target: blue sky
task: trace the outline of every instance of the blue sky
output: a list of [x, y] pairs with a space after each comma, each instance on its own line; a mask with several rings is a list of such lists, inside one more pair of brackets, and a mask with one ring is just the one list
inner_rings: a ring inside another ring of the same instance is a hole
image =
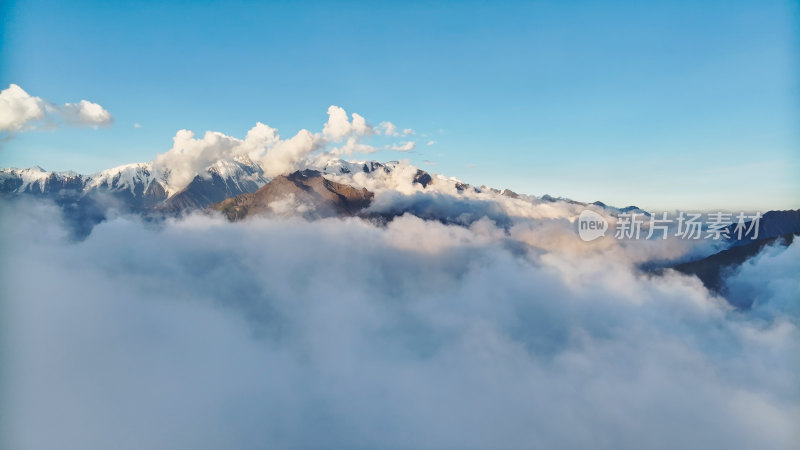
[[258, 120], [279, 129], [286, 138], [302, 128], [320, 131], [329, 105], [339, 105], [375, 124], [386, 121], [416, 130], [417, 148], [413, 153], [382, 152], [364, 157], [383, 160], [407, 158], [421, 167], [473, 183], [620, 205], [635, 204], [649, 208], [777, 209], [800, 208], [800, 99], [799, 84], [800, 24], [797, 1], [582, 2], [401, 2], [376, 4], [372, 2], [164, 2], [4, 2], [0, 78], [3, 88], [14, 82], [31, 94], [58, 104], [86, 99], [99, 103], [115, 116], [111, 128], [60, 128], [19, 133], [0, 147], [0, 165], [91, 172], [125, 163], [149, 160], [170, 148], [177, 129], [215, 130], [241, 138]]

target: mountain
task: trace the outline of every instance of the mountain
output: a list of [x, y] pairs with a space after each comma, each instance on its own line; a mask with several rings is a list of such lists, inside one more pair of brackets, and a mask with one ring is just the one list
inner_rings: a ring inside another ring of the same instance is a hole
[[237, 196], [212, 205], [210, 209], [220, 211], [231, 220], [239, 220], [253, 215], [274, 214], [281, 215], [298, 213], [307, 218], [318, 218], [336, 216], [352, 216], [369, 205], [374, 195], [364, 187], [360, 189], [324, 178], [319, 170], [308, 170], [298, 171], [286, 176], [279, 176], [255, 192]]
[[[794, 210], [769, 211], [763, 214], [758, 224], [758, 233], [757, 240], [773, 238], [793, 233], [795, 234], [800, 233], [800, 209]], [[744, 235], [740, 241], [735, 231], [736, 223], [726, 227], [730, 237], [729, 242], [735, 245], [743, 245], [752, 243], [751, 234]], [[751, 226], [751, 220], [745, 223], [745, 232]], [[733, 221], [737, 222], [734, 216]]]
[[76, 239], [88, 235], [94, 225], [104, 220], [111, 210], [140, 214], [146, 217], [160, 217], [166, 215], [178, 215], [190, 210], [201, 209], [213, 203], [235, 196], [254, 191], [268, 182], [260, 165], [244, 157], [238, 157], [233, 159], [217, 161], [200, 172], [185, 186], [170, 184], [171, 169], [157, 166], [152, 163], [139, 163], [120, 166], [89, 175], [83, 175], [72, 172], [57, 172], [47, 171], [37, 166], [27, 169], [0, 169], [0, 197], [9, 198], [35, 197], [53, 201], [61, 208], [63, 219], [70, 225]]
[[[194, 175], [189, 182], [181, 185], [172, 182], [174, 168], [152, 163], [138, 163], [119, 166], [89, 175], [84, 175], [73, 172], [51, 172], [38, 167], [26, 169], [0, 169], [0, 197], [22, 199], [29, 196], [50, 200], [60, 206], [64, 220], [73, 226], [77, 238], [88, 235], [92, 227], [106, 218], [111, 210], [142, 215], [145, 219], [157, 219], [202, 209], [225, 200], [254, 192], [271, 181], [260, 164], [240, 155], [230, 159], [217, 161]], [[354, 162], [339, 160], [326, 160], [310, 164], [307, 171], [278, 178], [263, 195], [254, 198], [253, 206], [243, 199], [237, 200], [236, 211], [232, 218], [262, 211], [265, 205], [272, 204], [272, 213], [279, 205], [276, 200], [284, 200], [287, 207], [292, 201], [303, 203], [299, 210], [293, 211], [310, 218], [334, 215], [350, 215], [368, 204], [373, 194], [348, 185], [372, 181], [386, 188], [393, 185], [394, 171], [413, 178], [413, 184], [426, 187], [435, 181], [429, 173], [395, 161], [384, 163], [374, 161]], [[466, 186], [459, 182], [459, 192]]]
[[[761, 239], [729, 248], [702, 259], [679, 264], [671, 267], [675, 270], [685, 274], [696, 275], [708, 289], [726, 295], [725, 275], [734, 271], [745, 262], [758, 254], [768, 245], [777, 245], [788, 246], [794, 241], [794, 234], [800, 234], [800, 228], [793, 233]], [[738, 304], [734, 306], [747, 308], [749, 304]]]
[[[740, 240], [734, 233], [735, 224], [728, 227], [730, 238], [728, 242], [729, 247], [712, 255], [696, 260], [673, 265], [671, 268], [685, 274], [696, 275], [708, 289], [726, 295], [725, 275], [734, 271], [745, 262], [760, 252], [768, 245], [781, 245], [786, 246], [792, 243], [796, 235], [800, 235], [800, 208], [799, 210], [769, 211], [762, 216], [759, 222], [757, 239], [751, 239], [749, 235]], [[748, 307], [751, 305], [737, 304], [736, 307]], [[745, 223], [749, 228], [750, 222]]]
[[227, 198], [255, 191], [270, 180], [263, 175], [263, 170], [260, 165], [248, 161], [219, 161], [208, 167], [205, 174], [195, 176], [188, 186], [169, 197], [161, 204], [157, 206], [157, 210], [172, 213], [177, 213], [194, 209], [201, 209], [213, 203], [219, 202]]
[[73, 201], [79, 202], [88, 197], [103, 200], [122, 210], [134, 212], [157, 210], [176, 213], [191, 208], [201, 208], [229, 197], [255, 191], [270, 180], [264, 176], [262, 166], [245, 158], [218, 161], [196, 175], [186, 187], [172, 186], [169, 181], [170, 169], [157, 167], [150, 163], [127, 164], [90, 175], [83, 175], [72, 172], [49, 172], [37, 166], [29, 169], [0, 169], [0, 195], [11, 196], [25, 194], [54, 200], [58, 202]]
[[597, 206], [615, 215], [626, 214], [640, 214], [649, 218], [652, 215], [650, 213], [638, 207], [633, 205], [621, 208], [610, 206], [600, 201], [596, 201], [591, 204]]

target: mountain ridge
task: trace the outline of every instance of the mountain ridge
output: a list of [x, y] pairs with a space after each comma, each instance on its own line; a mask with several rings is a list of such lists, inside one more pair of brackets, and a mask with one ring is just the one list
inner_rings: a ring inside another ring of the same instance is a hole
[[275, 214], [282, 215], [288, 212], [299, 212], [303, 217], [311, 219], [336, 216], [352, 216], [369, 206], [375, 194], [364, 188], [358, 188], [324, 178], [321, 171], [306, 169], [277, 177], [254, 192], [240, 195], [212, 204], [207, 208], [223, 213], [230, 221], [240, 220], [252, 215], [261, 214]]

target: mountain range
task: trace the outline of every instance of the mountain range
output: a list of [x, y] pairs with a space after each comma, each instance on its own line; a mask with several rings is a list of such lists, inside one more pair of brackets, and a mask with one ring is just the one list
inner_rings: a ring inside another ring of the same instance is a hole
[[[158, 220], [195, 211], [219, 211], [230, 220], [237, 221], [255, 215], [301, 216], [307, 219], [358, 215], [383, 224], [402, 214], [412, 214], [426, 220], [435, 220], [445, 223], [467, 225], [485, 216], [506, 229], [512, 222], [507, 213], [496, 205], [504, 198], [533, 203], [562, 203], [571, 208], [596, 207], [613, 216], [632, 212], [651, 215], [636, 206], [617, 208], [598, 201], [591, 204], [547, 195], [536, 197], [518, 194], [510, 190], [471, 186], [455, 179], [431, 174], [406, 164], [395, 162], [329, 160], [285, 175], [266, 177], [263, 165], [244, 156], [217, 161], [195, 174], [188, 183], [179, 184], [172, 181], [172, 169], [152, 162], [123, 165], [90, 175], [83, 175], [73, 172], [50, 172], [38, 167], [23, 169], [0, 169], [0, 196], [10, 201], [23, 201], [27, 198], [47, 199], [58, 205], [74, 239], [86, 238], [95, 225], [106, 219], [112, 211], [137, 214], [147, 220]], [[665, 266], [688, 274], [697, 275], [709, 289], [724, 293], [724, 274], [736, 268], [767, 245], [789, 245], [794, 234], [800, 234], [800, 210], [766, 212], [761, 219], [758, 240], [741, 241], [729, 240], [726, 248], [718, 253], [691, 261]], [[385, 205], [374, 206], [377, 191], [391, 191], [398, 199]], [[408, 180], [401, 189], [395, 178]]]

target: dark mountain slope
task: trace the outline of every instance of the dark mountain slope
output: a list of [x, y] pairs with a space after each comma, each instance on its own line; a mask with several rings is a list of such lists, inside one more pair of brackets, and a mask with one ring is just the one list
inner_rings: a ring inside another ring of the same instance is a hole
[[240, 220], [253, 215], [266, 214], [279, 214], [290, 212], [309, 218], [316, 218], [336, 216], [350, 216], [369, 206], [374, 194], [365, 189], [359, 189], [323, 178], [320, 172], [313, 170], [303, 170], [284, 176], [279, 176], [255, 192], [234, 197], [212, 205], [210, 209], [223, 212], [229, 220]]
[[210, 205], [238, 195], [255, 192], [260, 186], [253, 180], [243, 180], [225, 179], [216, 173], [211, 172], [209, 176], [204, 177], [199, 175], [195, 176], [191, 183], [185, 188], [157, 206], [158, 211], [174, 214], [195, 209], [202, 209]]
[[728, 270], [732, 270], [760, 252], [765, 247], [778, 242], [784, 245], [790, 245], [795, 237], [792, 233], [782, 236], [759, 240], [733, 247], [702, 259], [676, 265], [672, 268], [682, 273], [696, 275], [708, 289], [718, 292], [722, 292], [724, 287], [724, 276]]

